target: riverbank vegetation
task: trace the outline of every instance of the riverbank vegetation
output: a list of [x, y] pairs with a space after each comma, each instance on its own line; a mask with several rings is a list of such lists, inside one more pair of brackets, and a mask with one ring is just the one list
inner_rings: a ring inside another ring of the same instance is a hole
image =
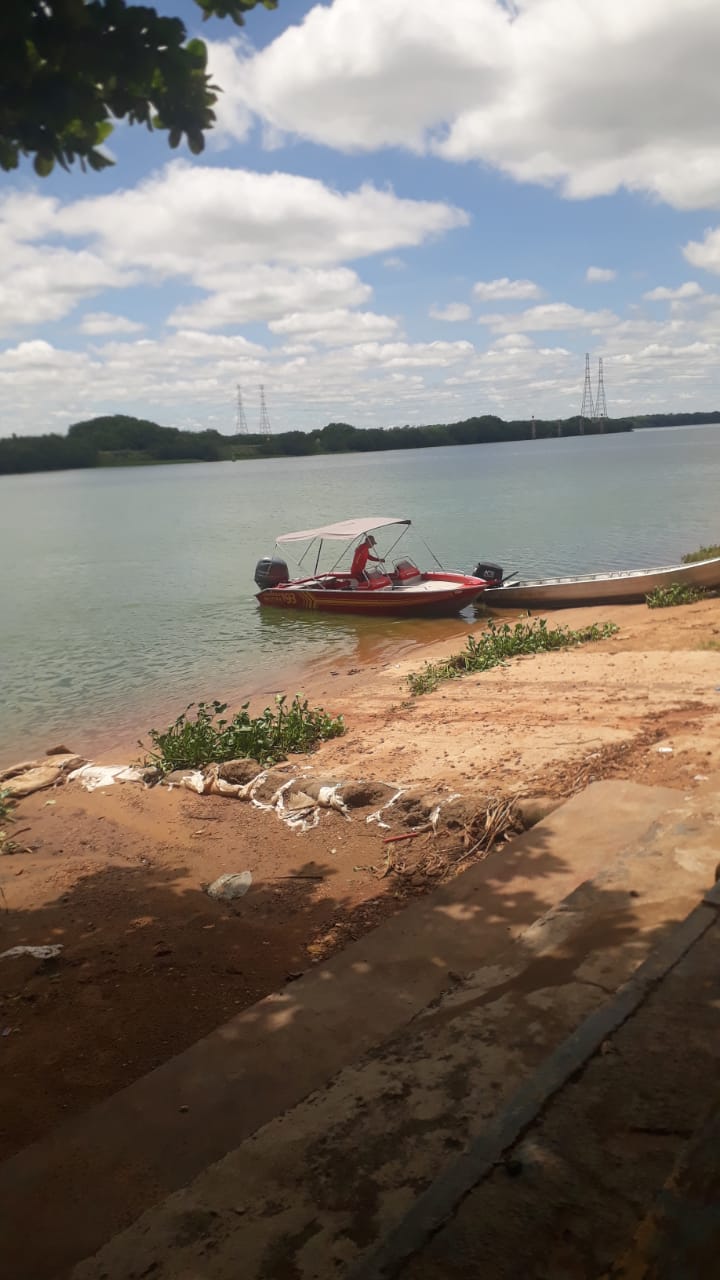
[[600, 423], [573, 417], [562, 420], [505, 420], [488, 413], [452, 423], [412, 426], [358, 428], [338, 421], [308, 432], [296, 430], [267, 435], [256, 433], [225, 435], [214, 429], [195, 431], [183, 430], [120, 414], [99, 417], [72, 425], [65, 436], [57, 434], [0, 438], [0, 475], [52, 470], [190, 462], [236, 461], [261, 458], [373, 452], [474, 444], [514, 442], [582, 435], [622, 433], [641, 428], [720, 422], [720, 412], [701, 414], [671, 414], [609, 419]]
[[694, 552], [685, 554], [682, 558], [682, 563], [689, 564], [720, 557], [720, 543], [715, 545], [705, 546], [700, 548]]
[[657, 587], [646, 596], [646, 602], [649, 608], [654, 609], [672, 607], [695, 603], [703, 597], [704, 592], [696, 587], [679, 583], [674, 583], [665, 587]]
[[[68, 429], [67, 435], [14, 436], [0, 439], [0, 474], [109, 466], [150, 465], [171, 462], [203, 462], [350, 453], [529, 440], [535, 432], [538, 438], [581, 434], [581, 419], [573, 418], [561, 422], [504, 421], [494, 415], [485, 415], [450, 424], [361, 429], [345, 423], [332, 423], [312, 432], [292, 431], [270, 435], [248, 434], [226, 436], [215, 430], [185, 431], [124, 415], [110, 415], [75, 424]], [[607, 432], [630, 431], [630, 426], [623, 419], [605, 423]], [[588, 423], [584, 424], [588, 433], [595, 429]]]
[[470, 672], [485, 671], [502, 664], [509, 658], [577, 646], [592, 641], [609, 638], [620, 629], [613, 623], [595, 624], [576, 630], [563, 627], [548, 628], [546, 619], [538, 619], [531, 622], [518, 622], [512, 628], [508, 622], [499, 626], [492, 622], [478, 637], [470, 636], [463, 650], [435, 663], [427, 663], [417, 672], [408, 674], [408, 684], [412, 694], [417, 695], [435, 690], [443, 681], [456, 678]]
[[147, 762], [154, 765], [164, 774], [176, 769], [195, 769], [208, 764], [249, 757], [265, 766], [285, 759], [288, 754], [309, 751], [319, 743], [345, 734], [343, 716], [331, 717], [321, 708], [313, 708], [298, 693], [288, 705], [286, 695], [277, 696], [274, 707], [268, 707], [258, 716], [250, 717], [247, 703], [231, 718], [225, 718], [227, 704], [217, 701], [189, 705], [165, 731], [148, 730], [152, 747], [147, 754]]

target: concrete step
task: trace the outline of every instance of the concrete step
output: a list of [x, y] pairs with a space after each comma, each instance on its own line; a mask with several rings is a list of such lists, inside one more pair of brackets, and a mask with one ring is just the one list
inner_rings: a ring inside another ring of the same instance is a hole
[[[717, 1273], [720, 1242], [720, 1092], [714, 1104], [692, 1137], [682, 1149], [670, 1174], [648, 1213], [637, 1228], [632, 1245], [607, 1271], [603, 1280], [694, 1280]], [[698, 1024], [695, 1020], [693, 1030], [696, 1035]], [[661, 1137], [668, 1131], [660, 1127]]]
[[15, 1280], [48, 1280], [91, 1253], [169, 1193], [185, 1185], [253, 1133], [331, 1079], [343, 1067], [400, 1029], [453, 984], [452, 974], [475, 970], [580, 884], [598, 874], [627, 848], [639, 843], [678, 798], [678, 792], [626, 782], [601, 782], [592, 786], [499, 852], [410, 906], [283, 991], [268, 997], [123, 1091], [68, 1122], [0, 1166], [0, 1199], [5, 1211], [0, 1232], [0, 1255]]
[[[346, 1275], [369, 1259], [458, 1152], [500, 1118], [586, 1018], [601, 1014], [619, 987], [644, 967], [643, 994], [657, 979], [652, 962], [712, 880], [719, 853], [720, 791], [689, 797], [665, 790], [650, 815], [652, 793], [630, 784], [605, 783], [589, 789], [482, 868], [473, 868], [473, 892], [455, 882], [421, 904], [422, 918], [399, 917], [385, 944], [407, 937], [407, 926], [421, 930], [416, 951], [441, 962], [447, 988], [447, 953], [427, 931], [437, 916], [452, 923], [453, 932], [470, 935], [483, 957], [463, 981], [428, 1002], [408, 1024], [407, 1017], [362, 1057], [351, 1058], [328, 1085], [265, 1125], [226, 1156], [73, 1271], [73, 1280], [127, 1280], [146, 1273], [159, 1280], [202, 1274], [204, 1280], [234, 1280], [241, 1257], [243, 1277], [318, 1277]], [[553, 881], [555, 902], [562, 865], [590, 870], [584, 882], [524, 930], [519, 922], [528, 914], [530, 870]], [[517, 845], [524, 846], [525, 858], [517, 861]]]
[[[372, 1274], [409, 1280], [461, 1280], [479, 1273], [497, 1280], [569, 1280], [696, 1280], [716, 1273], [720, 1239], [717, 1057], [720, 1044], [720, 929], [716, 904], [711, 925], [624, 1024], [604, 1044], [603, 1049], [545, 1108], [498, 1164], [460, 1201], [448, 1222], [402, 1264]], [[715, 1117], [706, 1115], [712, 1101]]]

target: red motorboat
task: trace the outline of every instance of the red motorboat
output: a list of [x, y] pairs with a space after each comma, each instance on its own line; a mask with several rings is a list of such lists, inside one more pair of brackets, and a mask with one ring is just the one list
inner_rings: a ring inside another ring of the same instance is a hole
[[[471, 604], [486, 587], [499, 585], [504, 577], [502, 567], [490, 564], [479, 564], [475, 576], [443, 569], [422, 572], [411, 559], [401, 558], [390, 562], [392, 566], [389, 570], [386, 563], [399, 540], [411, 524], [411, 520], [376, 516], [351, 519], [317, 528], [279, 535], [277, 545], [304, 542], [308, 544], [300, 562], [314, 551], [315, 573], [291, 579], [286, 561], [276, 554], [259, 561], [255, 573], [258, 601], [262, 606], [351, 614], [394, 616], [451, 616]], [[346, 545], [330, 571], [318, 572], [324, 542], [341, 542], [350, 545], [372, 533], [393, 526], [400, 527], [401, 533], [380, 563], [368, 563], [360, 575], [338, 567], [347, 553]]]

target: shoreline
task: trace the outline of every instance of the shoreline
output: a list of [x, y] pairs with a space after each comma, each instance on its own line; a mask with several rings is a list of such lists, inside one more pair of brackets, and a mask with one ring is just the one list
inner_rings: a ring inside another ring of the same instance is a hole
[[[0, 437], [0, 475], [48, 474], [57, 471], [87, 470], [223, 462], [247, 462], [261, 459], [371, 454], [454, 446], [533, 442], [540, 440], [631, 433], [635, 431], [719, 425], [720, 414], [716, 411], [635, 415], [619, 418], [581, 418], [578, 414], [565, 419], [502, 419], [495, 415], [477, 415], [454, 423], [398, 427], [358, 427], [342, 423], [303, 431], [279, 431], [268, 436], [258, 433], [225, 435], [217, 431], [198, 433], [121, 415], [106, 415], [69, 426], [66, 436]], [[41, 456], [48, 449], [46, 465], [27, 458], [28, 450]], [[69, 455], [66, 466], [58, 456], [58, 447]], [[169, 456], [156, 456], [155, 449], [170, 448]], [[139, 445], [135, 439], [138, 430], [147, 438]], [[363, 447], [368, 436], [373, 439], [374, 448]], [[125, 436], [125, 443], [118, 443], [117, 436]], [[13, 464], [13, 452], [20, 454]]]
[[[359, 632], [354, 646], [348, 651], [337, 641], [322, 649], [319, 657], [301, 658], [283, 668], [280, 682], [273, 681], [271, 670], [262, 668], [244, 678], [241, 684], [199, 695], [189, 691], [187, 697], [160, 696], [152, 701], [155, 709], [144, 716], [157, 724], [170, 724], [189, 703], [216, 697], [227, 703], [234, 712], [247, 700], [254, 715], [258, 714], [280, 694], [291, 696], [298, 690], [314, 701], [317, 690], [328, 691], [344, 687], [344, 682], [355, 673], [383, 670], [397, 660], [417, 654], [417, 663], [422, 664], [425, 648], [446, 642], [463, 645], [465, 638], [481, 623], [473, 617], [458, 616], [454, 618], [415, 620], [396, 635], [385, 633], [368, 636]], [[43, 755], [51, 745], [74, 742], [81, 754], [90, 754], [100, 763], [115, 762], [120, 755], [127, 762], [138, 757], [138, 739], [145, 739], [150, 724], [140, 721], [139, 709], [142, 699], [137, 698], [138, 716], [132, 711], [132, 721], [101, 728], [102, 713], [96, 712], [89, 717], [90, 727], [82, 733], [71, 724], [7, 739], [0, 747], [0, 769], [10, 767], [18, 760]]]
[[[388, 849], [397, 849], [407, 863], [435, 844], [406, 838], [417, 813], [459, 794], [466, 811], [480, 812], [492, 797], [543, 799], [552, 805], [605, 777], [623, 778], [687, 791], [720, 766], [720, 598], [654, 612], [641, 605], [556, 612], [551, 624], [579, 628], [591, 622], [616, 621], [619, 634], [581, 647], [516, 658], [506, 665], [446, 682], [434, 692], [410, 698], [406, 674], [463, 646], [456, 634], [365, 667], [318, 670], [304, 687], [310, 701], [346, 718], [347, 734], [281, 766], [289, 779], [306, 770], [317, 778], [367, 784], [365, 797], [348, 815], [325, 809], [311, 831], [292, 830], [274, 813], [226, 796], [126, 783], [87, 792], [75, 783], [21, 799], [8, 833], [23, 849], [0, 860], [0, 949], [60, 943], [63, 954], [49, 964], [28, 957], [3, 961], [0, 970], [5, 1085], [14, 1097], [1, 1136], [6, 1155], [146, 1073], [218, 1026], [362, 935], [438, 883], [431, 875], [382, 870]], [[238, 902], [213, 901], [204, 888], [218, 876], [251, 872], [252, 888]], [[393, 833], [406, 834], [403, 845], [384, 845], [385, 831], [367, 820], [395, 784], [408, 790], [387, 819]], [[117, 1026], [127, 1023], [134, 1029], [117, 1054]], [[82, 752], [84, 743], [74, 739], [65, 745]], [[493, 853], [502, 876], [502, 847]]]

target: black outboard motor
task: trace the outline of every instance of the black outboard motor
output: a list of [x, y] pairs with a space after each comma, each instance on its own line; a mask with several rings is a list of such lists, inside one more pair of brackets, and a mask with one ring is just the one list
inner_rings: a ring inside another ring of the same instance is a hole
[[503, 568], [496, 564], [485, 562], [479, 562], [474, 572], [474, 576], [488, 582], [498, 583], [502, 582], [503, 576]]
[[289, 571], [286, 562], [278, 557], [273, 556], [260, 559], [256, 566], [254, 580], [260, 591], [289, 582]]

